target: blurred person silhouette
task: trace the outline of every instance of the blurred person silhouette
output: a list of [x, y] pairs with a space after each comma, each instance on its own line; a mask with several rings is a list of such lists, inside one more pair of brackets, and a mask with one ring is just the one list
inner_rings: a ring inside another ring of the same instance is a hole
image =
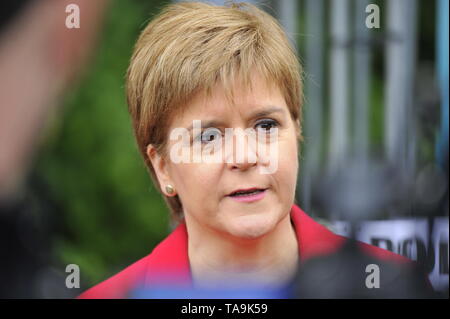
[[[50, 251], [49, 234], [39, 233], [34, 225], [36, 217], [31, 215], [30, 204], [24, 197], [24, 190], [28, 181], [28, 171], [33, 162], [33, 154], [39, 144], [41, 131], [49, 115], [57, 110], [58, 104], [64, 90], [68, 88], [86, 60], [93, 45], [107, 1], [71, 0], [16, 0], [0, 2], [0, 257], [0, 298], [32, 298], [47, 297], [41, 288], [46, 285], [42, 272], [49, 266]], [[69, 5], [76, 5], [79, 10], [79, 28], [69, 28], [65, 21], [72, 12]], [[44, 222], [51, 222], [51, 216], [41, 216]]]

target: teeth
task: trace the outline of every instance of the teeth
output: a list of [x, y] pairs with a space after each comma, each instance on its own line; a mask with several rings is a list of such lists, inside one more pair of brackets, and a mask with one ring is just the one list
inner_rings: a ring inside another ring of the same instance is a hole
[[231, 196], [238, 196], [251, 195], [256, 194], [264, 190], [253, 190], [255, 191], [247, 192], [237, 192], [232, 194]]

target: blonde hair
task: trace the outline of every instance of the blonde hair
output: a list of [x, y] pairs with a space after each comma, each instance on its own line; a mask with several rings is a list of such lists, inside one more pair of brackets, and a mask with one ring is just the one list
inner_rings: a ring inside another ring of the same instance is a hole
[[[273, 17], [253, 5], [244, 3], [235, 3], [225, 6], [219, 6], [195, 2], [186, 2], [168, 5], [149, 23], [140, 35], [135, 47], [128, 70], [126, 85], [128, 105], [138, 146], [157, 188], [161, 190], [152, 165], [146, 153], [148, 144], [152, 144], [160, 154], [164, 156], [169, 124], [172, 116], [183, 109], [183, 107], [194, 94], [200, 91], [210, 92], [215, 84], [220, 83], [229, 97], [233, 98], [232, 84], [235, 79], [241, 79], [245, 87], [251, 87], [250, 78], [251, 70], [255, 69], [263, 76], [267, 83], [272, 83], [278, 86], [284, 96], [292, 118], [297, 123], [301, 123], [302, 91], [301, 66], [295, 52], [282, 28]], [[165, 197], [175, 221], [182, 218], [182, 206], [179, 197]], [[298, 126], [298, 136], [301, 141], [301, 127]]]

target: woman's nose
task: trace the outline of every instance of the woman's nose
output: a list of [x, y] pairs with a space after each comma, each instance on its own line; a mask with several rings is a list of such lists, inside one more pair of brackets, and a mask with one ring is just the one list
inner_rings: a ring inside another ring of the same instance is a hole
[[254, 166], [256, 166], [256, 163], [245, 162], [243, 163], [235, 163], [231, 164], [231, 169], [246, 171], [247, 170]]
[[246, 133], [238, 131], [234, 135], [232, 140], [233, 142], [231, 146], [227, 145], [229, 150], [226, 157], [226, 163], [230, 169], [247, 170], [257, 165], [258, 157], [257, 152], [257, 148], [256, 137], [251, 134]]

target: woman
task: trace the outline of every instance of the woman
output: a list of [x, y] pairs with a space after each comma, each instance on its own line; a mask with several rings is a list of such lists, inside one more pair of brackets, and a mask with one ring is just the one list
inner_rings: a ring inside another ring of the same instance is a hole
[[[294, 204], [301, 125], [302, 90], [301, 69], [296, 55], [282, 29], [273, 17], [249, 4], [234, 4], [228, 7], [214, 6], [202, 3], [180, 3], [169, 5], [144, 29], [137, 42], [127, 75], [127, 92], [129, 108], [138, 145], [155, 184], [163, 194], [174, 218], [179, 221], [178, 227], [148, 255], [116, 275], [82, 294], [80, 298], [120, 298], [129, 296], [131, 290], [138, 286], [149, 288], [159, 283], [175, 282], [190, 287], [209, 288], [226, 283], [270, 287], [278, 287], [290, 282], [299, 264], [312, 257], [334, 252], [342, 245], [343, 238], [335, 235], [311, 219]], [[401, 257], [368, 245], [361, 244], [369, 252], [385, 259], [403, 260]], [[187, 155], [181, 161], [177, 156], [181, 154]], [[245, 130], [251, 133], [242, 135]]]

